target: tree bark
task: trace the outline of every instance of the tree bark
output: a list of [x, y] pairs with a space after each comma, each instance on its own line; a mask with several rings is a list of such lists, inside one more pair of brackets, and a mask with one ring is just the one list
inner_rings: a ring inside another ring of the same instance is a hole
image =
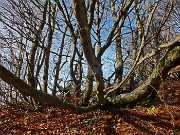
[[114, 104], [123, 105], [134, 103], [135, 103], [142, 99], [143, 98], [145, 98], [151, 94], [154, 90], [158, 91], [158, 89], [163, 79], [165, 79], [169, 71], [174, 67], [178, 65], [179, 65], [180, 57], [180, 39], [177, 44], [177, 42], [176, 42], [173, 44], [178, 46], [177, 47], [171, 48], [170, 47], [171, 51], [159, 61], [159, 63], [156, 68], [151, 75], [145, 82], [145, 83], [140, 86], [131, 92], [127, 94], [122, 94], [118, 96], [114, 97], [107, 97], [108, 101]]
[[[121, 30], [123, 26], [125, 18], [128, 16], [126, 15], [124, 15], [121, 21], [121, 23], [119, 27], [118, 25], [115, 31], [116, 35], [115, 38], [115, 42], [116, 58], [116, 62], [115, 73], [115, 77], [114, 81], [116, 84], [122, 81], [123, 69], [123, 58], [122, 53], [121, 38]], [[112, 15], [114, 23], [118, 20], [117, 13], [117, 11], [115, 9], [115, 4], [113, 0], [110, 1], [111, 7]]]
[[106, 102], [105, 98], [104, 97], [103, 91], [104, 87], [104, 83], [102, 71], [101, 66], [98, 62], [95, 55], [93, 51], [90, 35], [90, 29], [88, 23], [87, 16], [87, 12], [86, 8], [85, 3], [84, 1], [76, 0], [72, 0], [72, 6], [74, 9], [76, 21], [79, 27], [79, 31], [81, 39], [81, 43], [85, 57], [95, 76], [97, 89], [98, 100], [100, 104], [105, 104]]
[[86, 84], [85, 88], [87, 92], [85, 96], [83, 104], [87, 105], [88, 103], [89, 105], [89, 100], [90, 100], [92, 92], [93, 92], [93, 83], [94, 77], [91, 70], [89, 66], [88, 67], [88, 72], [86, 78]]
[[49, 26], [48, 24], [49, 30], [48, 37], [47, 46], [45, 50], [45, 59], [44, 68], [43, 85], [43, 89], [44, 93], [47, 93], [48, 91], [48, 83], [49, 75], [48, 77], [49, 73], [49, 68], [50, 60], [49, 62], [50, 58], [50, 52], [52, 44], [54, 31], [55, 25], [55, 20], [56, 6], [53, 7], [53, 9], [51, 9], [51, 4], [49, 1], [49, 11], [50, 11], [48, 15], [49, 16], [48, 20]]
[[18, 77], [9, 71], [4, 67], [1, 64], [0, 67], [0, 78], [4, 81], [11, 85], [21, 93], [24, 95], [29, 96], [33, 98], [37, 101], [41, 102], [46, 103], [53, 106], [57, 106], [61, 108], [69, 110], [75, 113], [79, 113], [79, 114], [87, 112], [92, 111], [100, 107], [100, 104], [96, 104], [91, 106], [85, 107], [81, 107], [76, 105], [60, 99], [56, 97], [38, 90], [29, 85]]

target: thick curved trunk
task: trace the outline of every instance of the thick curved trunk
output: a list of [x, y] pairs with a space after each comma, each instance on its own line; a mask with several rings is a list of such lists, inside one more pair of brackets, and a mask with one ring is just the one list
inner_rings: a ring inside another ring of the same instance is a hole
[[46, 103], [53, 106], [57, 106], [62, 108], [65, 109], [69, 110], [75, 113], [83, 113], [91, 111], [96, 109], [100, 106], [99, 104], [91, 105], [93, 106], [83, 107], [78, 106], [75, 104], [73, 104], [66, 101], [64, 101], [56, 97], [38, 90], [29, 85], [24, 81], [19, 78], [4, 67], [1, 64], [0, 66], [0, 78], [4, 81], [11, 85], [21, 93], [26, 96], [29, 96], [33, 98], [37, 101]]
[[158, 91], [159, 86], [161, 85], [161, 81], [166, 78], [168, 72], [174, 67], [178, 65], [179, 65], [180, 57], [180, 41], [177, 41], [175, 44], [179, 46], [173, 48], [165, 57], [161, 59], [157, 67], [153, 72], [149, 78], [145, 81], [146, 82], [131, 92], [126, 94], [122, 94], [115, 97], [107, 97], [107, 100], [112, 103], [114, 104], [123, 105], [128, 104], [135, 103], [143, 98], [147, 97], [148, 96], [154, 91]]

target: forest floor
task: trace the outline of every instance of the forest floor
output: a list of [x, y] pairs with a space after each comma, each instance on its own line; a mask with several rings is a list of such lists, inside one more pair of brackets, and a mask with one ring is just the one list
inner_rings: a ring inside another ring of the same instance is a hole
[[98, 110], [80, 115], [74, 114], [68, 111], [59, 108], [47, 107], [42, 108], [41, 111], [35, 111], [31, 109], [28, 105], [10, 106], [6, 106], [0, 107], [0, 135], [22, 135], [20, 134], [32, 135], [36, 134], [37, 135], [62, 135], [60, 134], [69, 135], [74, 135], [79, 134], [86, 135], [100, 135], [98, 134], [107, 135], [146, 135], [180, 135], [180, 82], [173, 82], [173, 83], [169, 81], [163, 84], [163, 86], [158, 94], [161, 99], [163, 99], [163, 103], [159, 100], [155, 101], [149, 105], [138, 105], [133, 108], [118, 108], [114, 110], [105, 111], [101, 110]]

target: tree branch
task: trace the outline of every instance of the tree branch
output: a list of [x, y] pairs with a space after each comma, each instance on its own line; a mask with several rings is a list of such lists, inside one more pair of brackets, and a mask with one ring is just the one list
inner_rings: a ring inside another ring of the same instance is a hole
[[158, 89], [161, 83], [161, 78], [164, 79], [169, 71], [174, 67], [178, 65], [179, 65], [180, 57], [180, 40], [179, 42], [180, 37], [178, 37], [172, 42], [168, 43], [172, 50], [166, 55], [162, 58], [161, 58], [159, 63], [156, 68], [151, 75], [145, 82], [145, 83], [134, 90], [130, 93], [126, 94], [122, 94], [114, 98], [108, 97], [112, 93], [115, 91], [120, 89], [120, 87], [119, 87], [121, 83], [115, 88], [111, 90], [106, 94], [108, 101], [112, 102], [114, 104], [126, 104], [134, 102], [141, 99], [143, 97], [149, 95], [149, 93], [151, 93], [153, 89]]
[[97, 104], [86, 107], [77, 106], [76, 104], [73, 104], [66, 101], [64, 101], [56, 97], [46, 93], [41, 92], [43, 91], [38, 91], [38, 90], [32, 87], [22, 80], [15, 75], [11, 72], [1, 65], [0, 66], [0, 78], [4, 81], [11, 85], [21, 93], [26, 96], [30, 96], [36, 100], [37, 101], [46, 103], [50, 105], [57, 106], [61, 108], [69, 110], [75, 113], [83, 113], [91, 111], [96, 109], [100, 107], [100, 104]]

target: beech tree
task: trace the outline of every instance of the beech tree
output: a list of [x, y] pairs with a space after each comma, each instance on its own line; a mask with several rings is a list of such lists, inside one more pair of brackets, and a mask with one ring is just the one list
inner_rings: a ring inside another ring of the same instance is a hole
[[[143, 99], [151, 96], [154, 97], [158, 91], [159, 87], [171, 69], [179, 64], [180, 56], [180, 37], [177, 32], [178, 30], [178, 23], [176, 20], [178, 10], [174, 4], [178, 1], [172, 0], [151, 0], [147, 1], [143, 0], [111, 0], [107, 1], [99, 0], [70, 0], [72, 1], [58, 0], [53, 1], [47, 0], [42, 1], [30, 0], [7, 0], [0, 3], [1, 8], [0, 13], [1, 34], [0, 47], [0, 84], [2, 89], [0, 90], [1, 100], [4, 100], [5, 94], [11, 93], [14, 98], [14, 90], [16, 94], [16, 100], [30, 102], [33, 106], [37, 106], [37, 102], [46, 103], [50, 105], [57, 106], [78, 113], [82, 113], [92, 111], [98, 108], [106, 108], [116, 106], [123, 106], [137, 103]], [[4, 89], [11, 87], [10, 92]], [[68, 97], [73, 98], [73, 100], [68, 99]]]

